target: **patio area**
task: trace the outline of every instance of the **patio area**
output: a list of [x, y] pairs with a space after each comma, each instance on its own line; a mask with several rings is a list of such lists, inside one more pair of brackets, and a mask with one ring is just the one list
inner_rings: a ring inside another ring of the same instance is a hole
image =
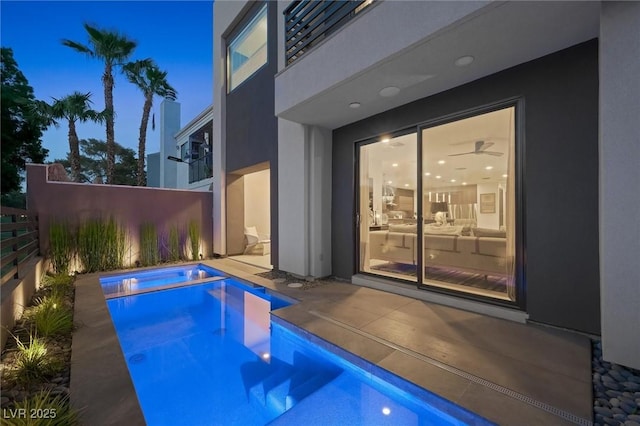
[[[572, 424], [591, 424], [593, 411], [590, 340], [585, 336], [536, 325], [524, 325], [337, 281], [321, 280], [296, 288], [255, 275], [265, 270], [229, 259], [203, 261], [207, 265], [297, 299], [301, 303], [275, 311], [275, 315], [488, 419], [499, 424], [555, 425]], [[71, 381], [70, 386], [72, 403], [76, 408], [84, 407], [81, 416], [83, 424], [100, 425], [125, 423], [132, 425], [144, 422], [96, 274], [79, 276], [76, 282], [75, 322], [80, 325], [73, 338]]]

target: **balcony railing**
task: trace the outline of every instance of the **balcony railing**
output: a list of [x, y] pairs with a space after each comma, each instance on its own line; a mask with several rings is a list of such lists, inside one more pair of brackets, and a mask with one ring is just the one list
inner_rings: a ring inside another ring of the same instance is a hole
[[206, 154], [209, 156], [202, 157], [193, 161], [189, 163], [189, 183], [193, 183], [208, 178], [212, 177], [212, 168], [210, 167], [211, 161], [210, 154]]
[[310, 0], [299, 0], [292, 2], [284, 12], [285, 18], [285, 41], [286, 65], [290, 65], [310, 49], [346, 23], [374, 0], [331, 1], [327, 0], [316, 1]]
[[21, 275], [21, 268], [23, 264], [38, 254], [39, 252], [38, 217], [27, 211], [13, 208], [2, 207], [0, 218], [1, 238], [1, 283], [4, 284], [12, 279], [18, 279]]

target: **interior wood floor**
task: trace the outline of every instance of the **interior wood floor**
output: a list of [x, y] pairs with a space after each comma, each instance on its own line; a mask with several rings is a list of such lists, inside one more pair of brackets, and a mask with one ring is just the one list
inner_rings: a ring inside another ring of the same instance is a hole
[[[473, 294], [505, 300], [509, 300], [506, 290], [507, 281], [506, 276], [500, 275], [488, 275], [465, 272], [443, 268], [427, 267], [425, 270], [424, 283], [431, 286], [466, 292]], [[371, 259], [368, 272], [383, 276], [401, 279], [416, 283], [417, 266], [392, 262], [382, 261]]]

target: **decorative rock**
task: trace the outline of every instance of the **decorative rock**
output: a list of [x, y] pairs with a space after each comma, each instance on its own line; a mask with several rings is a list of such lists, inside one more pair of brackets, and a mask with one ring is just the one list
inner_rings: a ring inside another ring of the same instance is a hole
[[622, 392], [613, 390], [608, 390], [604, 393], [608, 396], [612, 398], [616, 398], [622, 395]]
[[7, 397], [3, 396], [1, 397], [0, 398], [0, 405], [4, 406], [9, 403], [10, 399]]
[[627, 379], [626, 378], [620, 371], [613, 369], [608, 374], [614, 379], [619, 382], [623, 382]]
[[632, 391], [636, 391], [640, 390], [640, 383], [638, 383], [631, 381], [627, 381], [622, 383], [626, 388], [632, 390]]
[[606, 381], [608, 382], [604, 382], [605, 387], [615, 390], [620, 390], [621, 388], [621, 387], [617, 382], [613, 381]]
[[640, 423], [634, 421], [626, 420], [628, 421], [624, 422], [624, 426], [640, 426]]
[[613, 417], [613, 413], [614, 414], [610, 408], [604, 407], [595, 407], [594, 410], [597, 414], [600, 414], [606, 418], [607, 417]]
[[638, 409], [638, 407], [633, 404], [629, 404], [625, 402], [622, 402], [620, 406], [620, 408], [624, 410], [625, 412], [629, 414], [633, 414], [637, 413]]
[[640, 414], [631, 414], [626, 418], [631, 421], [640, 422]]
[[622, 408], [618, 407], [612, 407], [611, 409], [614, 414], [615, 417], [616, 413], [618, 415], [622, 415], [626, 417], [627, 414]]
[[610, 405], [614, 407], [618, 407], [620, 404], [620, 400], [616, 398], [611, 398], [609, 401]]
[[620, 424], [620, 422], [619, 421], [612, 418], [604, 418], [604, 423], [608, 425], [615, 426], [619, 426]]

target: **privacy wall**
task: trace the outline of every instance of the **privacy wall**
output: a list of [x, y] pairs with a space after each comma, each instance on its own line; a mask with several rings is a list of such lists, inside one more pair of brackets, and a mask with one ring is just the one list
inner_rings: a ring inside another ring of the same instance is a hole
[[204, 259], [212, 256], [212, 210], [213, 196], [212, 192], [207, 192], [127, 186], [77, 183], [49, 180], [48, 165], [27, 165], [27, 208], [39, 215], [40, 249], [43, 255], [47, 255], [49, 244], [49, 224], [53, 221], [65, 220], [77, 224], [87, 219], [104, 218], [113, 218], [128, 231], [130, 248], [125, 259], [125, 265], [132, 266], [139, 260], [139, 243], [140, 225], [149, 223], [154, 224], [159, 235], [166, 235], [171, 227], [178, 226], [182, 243], [187, 239], [187, 230], [190, 222], [195, 221], [200, 226], [200, 253]]

